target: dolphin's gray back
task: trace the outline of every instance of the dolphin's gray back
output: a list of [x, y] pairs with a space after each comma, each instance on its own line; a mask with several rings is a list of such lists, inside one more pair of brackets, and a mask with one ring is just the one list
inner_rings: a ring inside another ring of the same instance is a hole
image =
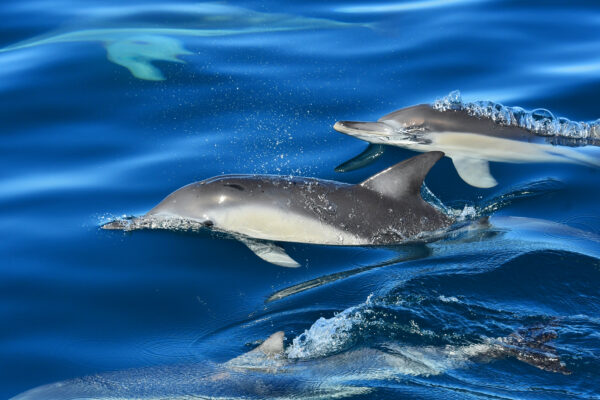
[[480, 118], [470, 115], [464, 110], [448, 110], [442, 111], [434, 109], [431, 105], [426, 104], [422, 104], [395, 111], [380, 118], [379, 122], [390, 121], [394, 121], [406, 128], [415, 127], [422, 127], [429, 131], [440, 132], [451, 132], [472, 133], [501, 138], [530, 142], [538, 142], [543, 143], [545, 139], [533, 134], [522, 127], [502, 125], [488, 118]]
[[245, 192], [245, 205], [253, 202], [259, 205], [267, 204], [275, 206], [285, 204], [285, 211], [318, 221], [324, 224], [354, 235], [371, 244], [380, 244], [395, 243], [409, 239], [424, 231], [433, 231], [445, 226], [446, 218], [430, 205], [419, 198], [411, 198], [407, 196], [395, 199], [388, 198], [358, 185], [351, 185], [309, 178], [284, 178], [276, 177], [269, 179], [251, 177], [229, 178], [223, 177], [222, 184], [226, 187], [242, 187]]

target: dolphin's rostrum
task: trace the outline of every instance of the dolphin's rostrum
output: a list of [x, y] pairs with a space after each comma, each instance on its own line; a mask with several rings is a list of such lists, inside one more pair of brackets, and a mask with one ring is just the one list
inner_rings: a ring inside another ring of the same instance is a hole
[[117, 221], [104, 225], [103, 229], [119, 229], [128, 230], [148, 228], [171, 228], [183, 225], [206, 226], [235, 235], [260, 257], [279, 265], [291, 267], [299, 266], [276, 245], [260, 241], [275, 241], [338, 245], [387, 245], [421, 240], [424, 234], [438, 231], [449, 226], [452, 222], [451, 218], [422, 199], [420, 191], [424, 179], [432, 166], [444, 155], [440, 152], [429, 152], [401, 162], [355, 185], [312, 178], [264, 175], [231, 175], [219, 176], [185, 186], [172, 193], [145, 215], [128, 221]]

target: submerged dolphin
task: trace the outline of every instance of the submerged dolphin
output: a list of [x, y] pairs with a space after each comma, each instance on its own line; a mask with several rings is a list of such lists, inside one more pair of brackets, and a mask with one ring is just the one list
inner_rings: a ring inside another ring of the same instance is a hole
[[[324, 357], [299, 358], [294, 350], [295, 342], [285, 349], [284, 342], [284, 332], [280, 331], [272, 335], [257, 348], [222, 364], [216, 364], [208, 362], [182, 366], [159, 367], [108, 373], [40, 386], [16, 396], [11, 400], [107, 400], [111, 399], [130, 400], [168, 400], [202, 398], [308, 398], [339, 398], [368, 393], [380, 380], [395, 379], [401, 375], [424, 376], [441, 374], [449, 370], [467, 367], [471, 362], [489, 362], [495, 359], [512, 357], [542, 370], [566, 374], [570, 373], [551, 346], [545, 343], [557, 337], [555, 333], [541, 328], [533, 328], [495, 339], [487, 338], [483, 342], [460, 346], [406, 346], [395, 343], [383, 343], [376, 348], [364, 347]], [[360, 383], [370, 386], [355, 386]]]
[[[152, 63], [156, 61], [183, 63], [179, 56], [194, 54], [184, 48], [178, 37], [211, 37], [270, 32], [317, 29], [331, 29], [362, 25], [325, 19], [304, 17], [283, 14], [265, 13], [218, 3], [180, 4], [172, 3], [165, 6], [164, 4], [114, 7], [99, 7], [98, 14], [108, 14], [113, 18], [126, 17], [136, 22], [126, 23], [121, 22], [118, 27], [111, 21], [101, 24], [93, 23], [99, 27], [53, 33], [14, 44], [0, 49], [0, 53], [59, 43], [78, 42], [99, 42], [105, 46], [109, 60], [128, 69], [134, 77], [146, 80], [158, 81], [166, 79], [161, 71]], [[139, 19], [156, 14], [163, 18], [178, 19], [184, 18], [193, 21], [184, 26], [180, 23], [174, 26], [157, 26], [154, 22], [140, 26]], [[91, 9], [92, 14], [97, 10]]]
[[[434, 151], [443, 151], [453, 162], [460, 177], [470, 185], [482, 188], [489, 188], [498, 184], [489, 171], [489, 161], [513, 163], [572, 163], [591, 166], [600, 166], [600, 159], [580, 152], [570, 147], [549, 145], [545, 137], [538, 136], [523, 127], [502, 125], [489, 118], [481, 118], [471, 115], [465, 110], [438, 110], [430, 105], [424, 104], [402, 109], [383, 116], [376, 122], [362, 122], [340, 121], [334, 124], [335, 130], [377, 145], [393, 145], [419, 152]], [[354, 161], [364, 164], [382, 153], [379, 146], [371, 146]], [[350, 169], [337, 167], [339, 170]]]
[[293, 267], [300, 266], [275, 245], [262, 243], [257, 240], [293, 242], [336, 245], [387, 245], [422, 240], [426, 234], [440, 231], [452, 224], [452, 219], [422, 199], [420, 192], [424, 179], [432, 166], [444, 155], [440, 152], [429, 152], [401, 162], [355, 185], [312, 178], [264, 175], [228, 175], [216, 177], [188, 185], [172, 193], [145, 215], [128, 221], [119, 220], [106, 224], [101, 228], [128, 230], [151, 228], [172, 228], [196, 226], [207, 226], [236, 235], [261, 258], [282, 266]]

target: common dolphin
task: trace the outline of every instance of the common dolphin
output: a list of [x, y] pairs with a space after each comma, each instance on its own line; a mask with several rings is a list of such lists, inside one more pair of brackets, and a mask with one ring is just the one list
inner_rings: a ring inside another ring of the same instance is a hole
[[193, 183], [176, 190], [143, 216], [129, 220], [119, 220], [103, 225], [104, 229], [131, 230], [149, 228], [172, 228], [194, 226], [206, 226], [235, 235], [260, 257], [275, 264], [288, 267], [300, 266], [276, 246], [259, 240], [336, 245], [385, 245], [418, 241], [428, 234], [440, 231], [452, 224], [451, 218], [422, 199], [420, 192], [425, 177], [434, 164], [444, 155], [440, 152], [429, 152], [406, 160], [384, 170], [356, 185], [312, 178], [265, 175], [224, 175]]
[[[169, 3], [168, 5], [158, 4], [91, 8], [90, 14], [108, 15], [116, 21], [107, 21], [103, 23], [89, 22], [85, 29], [77, 29], [51, 33], [14, 44], [0, 49], [0, 53], [25, 49], [45, 45], [74, 42], [97, 42], [104, 45], [109, 60], [128, 69], [134, 77], [145, 80], [158, 81], [165, 79], [164, 75], [152, 62], [157, 61], [184, 63], [179, 57], [194, 54], [183, 47], [179, 37], [212, 37], [238, 35], [255, 33], [318, 29], [331, 29], [368, 25], [343, 22], [319, 18], [313, 18], [282, 14], [260, 12], [219, 3], [205, 3], [193, 4]], [[153, 15], [160, 15], [162, 20], [168, 18], [180, 21], [176, 26], [161, 26], [153, 22], [142, 24], [138, 21]], [[119, 18], [130, 19], [134, 22], [119, 22]], [[187, 24], [181, 24], [182, 19], [192, 20]]]
[[[490, 174], [489, 161], [512, 163], [570, 163], [600, 167], [600, 158], [585, 154], [570, 147], [550, 144], [545, 137], [536, 135], [529, 130], [519, 126], [501, 124], [490, 118], [473, 116], [465, 109], [439, 110], [428, 104], [422, 104], [397, 110], [380, 118], [375, 122], [363, 122], [337, 121], [334, 126], [335, 130], [374, 144], [353, 161], [362, 165], [381, 154], [381, 145], [392, 145], [419, 152], [442, 151], [451, 159], [460, 177], [470, 185], [482, 188], [489, 188], [497, 185], [496, 179]], [[349, 169], [343, 167], [338, 170]]]
[[357, 386], [357, 381], [365, 385], [369, 382], [393, 379], [403, 375], [422, 376], [439, 375], [449, 370], [464, 368], [474, 362], [489, 362], [495, 359], [512, 357], [542, 370], [567, 374], [571, 374], [553, 348], [547, 342], [557, 337], [553, 331], [542, 328], [530, 328], [499, 338], [483, 338], [482, 342], [459, 346], [449, 345], [440, 347], [405, 345], [398, 343], [382, 343], [375, 348], [365, 347], [327, 356], [302, 358], [296, 350], [297, 338], [286, 348], [284, 344], [284, 331], [276, 332], [255, 349], [222, 364], [207, 362], [179, 366], [157, 367], [100, 374], [37, 387], [16, 396], [12, 400], [179, 400], [198, 398], [296, 398], [300, 399], [339, 398], [368, 393], [374, 386]]

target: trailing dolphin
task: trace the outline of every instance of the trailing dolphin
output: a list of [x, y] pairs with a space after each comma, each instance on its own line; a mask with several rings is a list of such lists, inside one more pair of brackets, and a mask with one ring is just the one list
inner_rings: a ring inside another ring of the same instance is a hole
[[[171, 3], [167, 4], [155, 4], [114, 7], [102, 7], [90, 10], [90, 14], [105, 14], [114, 19], [132, 19], [131, 23], [108, 21], [102, 24], [91, 22], [93, 27], [51, 33], [11, 45], [0, 49], [0, 53], [21, 50], [38, 46], [74, 42], [97, 42], [103, 44], [107, 52], [108, 60], [128, 69], [134, 77], [145, 80], [158, 81], [165, 79], [164, 75], [152, 62], [157, 61], [184, 63], [179, 57], [194, 54], [183, 47], [179, 37], [216, 37], [257, 33], [317, 29], [334, 29], [355, 26], [369, 26], [325, 19], [304, 17], [283, 14], [265, 13], [219, 3], [207, 3], [191, 4]], [[141, 26], [139, 21], [154, 14], [160, 15], [163, 20], [168, 16], [179, 22], [173, 26], [161, 26], [151, 22]], [[187, 24], [182, 24], [183, 19], [192, 20]]]
[[[490, 174], [489, 162], [524, 163], [570, 163], [596, 167], [600, 166], [600, 156], [585, 153], [568, 146], [561, 146], [550, 144], [547, 136], [562, 139], [585, 140], [592, 142], [600, 140], [600, 122], [591, 124], [581, 123], [582, 129], [572, 122], [556, 122], [557, 133], [549, 131], [555, 121], [546, 114], [542, 118], [535, 114], [523, 112], [523, 121], [533, 120], [530, 124], [516, 120], [517, 111], [513, 112], [506, 107], [501, 115], [471, 112], [475, 107], [439, 107], [423, 104], [397, 110], [380, 118], [375, 122], [362, 122], [340, 121], [335, 123], [334, 129], [338, 131], [371, 143], [365, 152], [335, 169], [341, 172], [359, 168], [383, 153], [383, 145], [392, 145], [419, 152], [434, 151], [443, 151], [453, 162], [460, 177], [469, 184], [476, 187], [489, 188], [497, 185], [497, 180]], [[506, 121], [500, 118], [508, 114]]]
[[286, 348], [284, 344], [284, 331], [276, 332], [255, 349], [222, 364], [208, 362], [178, 366], [158, 367], [109, 373], [85, 377], [38, 387], [16, 396], [11, 400], [107, 400], [111, 399], [130, 400], [170, 400], [200, 398], [252, 399], [257, 398], [340, 398], [369, 393], [379, 380], [394, 379], [401, 375], [424, 376], [441, 374], [449, 370], [467, 367], [471, 362], [489, 362], [495, 359], [512, 357], [542, 370], [566, 374], [570, 373], [553, 348], [546, 343], [555, 338], [557, 334], [544, 328], [530, 328], [502, 338], [488, 338], [479, 343], [456, 346], [426, 346], [402, 345], [398, 343], [382, 343], [376, 348], [364, 347], [324, 357], [312, 358], [303, 358], [296, 352], [297, 338]]
[[426, 240], [427, 236], [447, 228], [452, 222], [451, 218], [422, 199], [420, 192], [424, 179], [433, 165], [444, 155], [440, 152], [429, 152], [404, 161], [386, 169], [358, 184], [349, 184], [312, 178], [265, 175], [230, 175], [220, 176], [187, 185], [174, 192], [143, 216], [129, 220], [118, 220], [101, 226], [105, 229], [129, 230], [151, 228], [162, 228], [173, 229], [205, 226], [235, 235], [260, 257], [275, 264], [288, 267], [299, 267], [280, 247], [263, 241], [275, 241], [338, 245], [384, 245]]

